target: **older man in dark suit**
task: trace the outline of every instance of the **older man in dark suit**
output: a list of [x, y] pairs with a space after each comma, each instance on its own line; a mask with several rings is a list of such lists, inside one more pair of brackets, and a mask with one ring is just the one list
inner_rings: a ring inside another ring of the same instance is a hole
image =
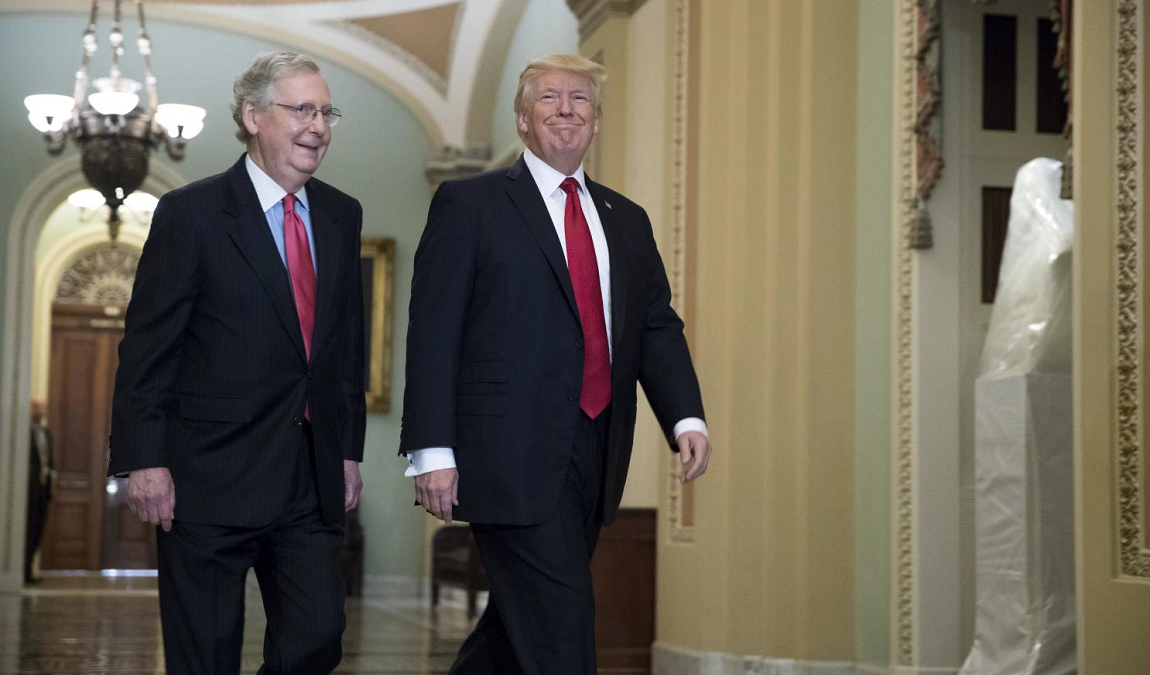
[[458, 675], [593, 675], [596, 671], [590, 558], [602, 524], [611, 522], [618, 509], [629, 464], [636, 414], [636, 381], [641, 382], [672, 448], [682, 452], [683, 480], [693, 480], [705, 471], [710, 455], [698, 383], [646, 212], [627, 198], [588, 179], [581, 162], [599, 126], [602, 67], [580, 56], [558, 55], [532, 61], [521, 75], [515, 105], [517, 129], [527, 149], [513, 167], [443, 184], [434, 197], [416, 257], [411, 300], [401, 452], [409, 456], [418, 500], [428, 512], [449, 522], [454, 516], [470, 522], [492, 586], [489, 606], [450, 671]]
[[341, 637], [345, 624], [340, 566], [344, 512], [356, 506], [362, 485], [359, 474], [365, 426], [363, 315], [359, 254], [362, 211], [358, 201], [312, 177], [324, 157], [340, 114], [314, 60], [291, 53], [261, 54], [235, 82], [232, 113], [248, 152], [229, 170], [167, 194], [160, 200], [139, 265], [122, 343], [114, 397], [110, 473], [129, 472], [129, 503], [142, 519], [158, 524], [159, 590], [168, 675], [238, 674], [243, 632], [244, 584], [248, 569], [255, 568], [267, 616], [262, 673], [313, 675], [332, 672], [341, 659]]

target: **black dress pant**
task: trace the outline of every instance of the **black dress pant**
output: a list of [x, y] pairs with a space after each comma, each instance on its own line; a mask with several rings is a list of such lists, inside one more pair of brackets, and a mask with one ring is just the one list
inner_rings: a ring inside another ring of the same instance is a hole
[[345, 625], [340, 559], [343, 537], [343, 525], [325, 525], [320, 516], [312, 459], [310, 432], [305, 424], [298, 449], [295, 484], [281, 516], [264, 527], [248, 528], [174, 521], [170, 533], [158, 528], [159, 593], [167, 675], [236, 675], [240, 672], [243, 637], [245, 586], [248, 569], [255, 568], [267, 619], [261, 675], [328, 675], [342, 659], [341, 640]]
[[49, 507], [48, 490], [39, 483], [38, 471], [34, 482], [30, 481], [27, 511], [25, 555], [24, 564], [24, 577], [26, 582], [32, 581], [32, 567], [35, 555], [41, 543]]
[[583, 415], [555, 512], [544, 522], [534, 526], [515, 526], [471, 524], [490, 583], [489, 602], [474, 631], [464, 642], [449, 675], [596, 675], [594, 624], [595, 609], [590, 562], [602, 525], [602, 505], [603, 461], [609, 412], [593, 421]]

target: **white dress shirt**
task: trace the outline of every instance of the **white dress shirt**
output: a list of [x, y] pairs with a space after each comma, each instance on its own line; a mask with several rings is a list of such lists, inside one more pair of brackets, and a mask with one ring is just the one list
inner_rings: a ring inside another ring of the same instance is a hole
[[[587, 188], [583, 166], [581, 164], [571, 177], [578, 181], [580, 204], [590, 230], [599, 273], [606, 329], [608, 337], [609, 355], [613, 354], [613, 347], [610, 341], [611, 327], [610, 257], [603, 226], [593, 200]], [[529, 149], [524, 149], [523, 157], [545, 203], [566, 259], [567, 251], [565, 224], [566, 194], [559, 186], [568, 177], [534, 155]], [[409, 465], [404, 475], [414, 476], [436, 470], [456, 467], [453, 449], [448, 447], [432, 447], [414, 451], [408, 454]], [[684, 418], [675, 425], [673, 432], [676, 438], [686, 431], [699, 431], [706, 435], [706, 424], [701, 418]]]

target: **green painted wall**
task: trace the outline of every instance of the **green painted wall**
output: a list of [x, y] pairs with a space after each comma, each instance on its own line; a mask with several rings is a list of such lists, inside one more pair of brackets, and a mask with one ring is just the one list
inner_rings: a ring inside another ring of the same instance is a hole
[[518, 140], [514, 122], [513, 104], [519, 75], [531, 59], [554, 53], [578, 53], [578, 22], [568, 7], [565, 0], [532, 0], [525, 9], [509, 49], [495, 99], [490, 138], [493, 150], [497, 154], [501, 153]]
[[858, 78], [858, 136], [856, 290], [856, 511], [855, 571], [856, 659], [859, 664], [885, 666], [890, 663], [889, 649], [890, 540], [890, 469], [891, 306], [891, 231], [892, 215], [894, 4], [888, 0], [863, 0], [860, 4]]
[[[396, 456], [398, 436], [412, 256], [424, 223], [431, 192], [422, 172], [433, 148], [422, 126], [397, 98], [347, 69], [319, 59], [336, 103], [345, 115], [318, 176], [361, 200], [365, 209], [364, 235], [395, 237], [397, 249], [394, 372], [392, 388], [393, 412], [369, 416], [362, 516], [366, 531], [368, 574], [417, 575], [422, 570], [423, 513], [412, 506], [411, 485], [402, 476], [404, 465]], [[78, 66], [85, 15], [37, 13], [0, 15], [0, 157], [0, 259], [5, 258], [12, 211], [27, 185], [52, 162], [38, 133], [28, 124], [22, 101], [30, 93], [71, 93], [73, 74]], [[213, 29], [161, 21], [148, 22], [155, 46], [154, 62], [161, 102], [193, 103], [208, 109], [205, 131], [190, 143], [186, 161], [171, 166], [190, 181], [222, 171], [235, 162], [244, 148], [233, 137], [234, 124], [228, 111], [233, 79], [260, 50], [284, 48], [267, 41]], [[108, 60], [106, 37], [108, 22], [105, 17], [99, 28], [103, 42], [92, 67], [93, 76], [106, 75]], [[127, 77], [142, 78], [142, 65], [137, 54], [128, 52], [122, 60]], [[136, 23], [125, 21], [125, 35], [135, 36]]]

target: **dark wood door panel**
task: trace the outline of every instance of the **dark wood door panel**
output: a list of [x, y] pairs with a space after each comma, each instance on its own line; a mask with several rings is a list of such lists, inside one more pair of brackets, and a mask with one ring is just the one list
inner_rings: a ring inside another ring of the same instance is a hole
[[45, 534], [42, 567], [46, 569], [155, 568], [154, 529], [139, 522], [125, 505], [126, 481], [110, 484], [105, 476], [114, 378], [118, 360], [117, 348], [123, 333], [122, 310], [114, 307], [57, 304], [53, 306], [49, 398], [49, 422], [54, 434], [57, 473], [57, 491]]

